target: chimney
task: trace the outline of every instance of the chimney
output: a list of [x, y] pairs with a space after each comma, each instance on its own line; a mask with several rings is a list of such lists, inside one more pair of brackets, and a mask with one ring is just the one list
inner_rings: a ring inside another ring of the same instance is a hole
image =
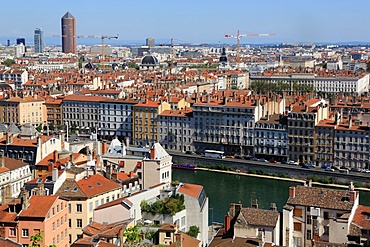
[[348, 117], [349, 119], [348, 118], [349, 122], [349, 128], [348, 126], [349, 130], [352, 126], [352, 116], [350, 113]]
[[255, 200], [252, 200], [252, 208], [258, 209], [258, 206], [257, 199], [253, 199]]
[[20, 195], [21, 195], [22, 210], [26, 210], [27, 209], [29, 205], [28, 196], [28, 190], [27, 192], [23, 186], [21, 189]]
[[273, 211], [277, 211], [277, 208], [276, 203], [271, 203], [270, 206], [270, 210]]
[[11, 133], [10, 132], [6, 132], [6, 145], [11, 144], [13, 140], [13, 137]]
[[289, 198], [295, 198], [296, 194], [296, 188], [293, 186], [292, 185], [289, 189]]
[[50, 160], [49, 159], [48, 164], [47, 171], [50, 172], [52, 172], [53, 164], [54, 163]]
[[53, 157], [53, 162], [56, 163], [59, 158], [59, 155], [57, 150], [54, 150]]
[[111, 165], [106, 165], [106, 179], [107, 177], [110, 181], [111, 180], [111, 176], [112, 174], [111, 169]]
[[258, 243], [259, 243], [258, 247], [263, 247], [265, 242], [265, 233], [263, 229], [259, 228], [258, 231]]
[[55, 182], [58, 180], [58, 170], [55, 166], [52, 170], [52, 181]]
[[181, 233], [175, 233], [175, 235], [176, 247], [182, 247], [182, 242]]
[[150, 150], [150, 159], [153, 160], [156, 158], [156, 154], [154, 145], [153, 145]]
[[5, 156], [4, 152], [0, 152], [0, 168], [4, 168], [5, 166]]
[[126, 148], [124, 142], [122, 142], [121, 145], [121, 154], [122, 156], [126, 156]]
[[104, 140], [102, 144], [102, 155], [106, 154], [107, 152], [107, 142]]
[[45, 195], [44, 184], [43, 183], [39, 183], [37, 186], [38, 191], [37, 189], [37, 195]]
[[[224, 217], [224, 225], [225, 233], [226, 233], [230, 230], [231, 224], [231, 216], [228, 214], [227, 213]], [[213, 222], [212, 223], [213, 225]]]
[[349, 192], [349, 198], [350, 202], [355, 202], [356, 198], [356, 191], [352, 190]]
[[70, 157], [70, 161], [73, 166], [74, 163], [74, 156], [73, 152], [71, 152]]

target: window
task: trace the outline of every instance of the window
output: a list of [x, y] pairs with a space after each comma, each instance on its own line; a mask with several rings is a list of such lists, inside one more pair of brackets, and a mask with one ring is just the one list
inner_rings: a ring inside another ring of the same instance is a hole
[[324, 212], [324, 220], [328, 220], [329, 218], [329, 212]]
[[71, 219], [69, 219], [69, 227], [70, 229], [72, 224], [71, 223]]
[[310, 217], [308, 214], [307, 219], [306, 221], [308, 225], [312, 224], [311, 216]]
[[82, 204], [76, 204], [76, 212], [82, 212]]
[[166, 232], [166, 238], [170, 238], [171, 236], [171, 232]]
[[28, 237], [29, 235], [29, 230], [27, 229], [22, 229], [22, 237]]
[[93, 209], [93, 202], [90, 202], [89, 205], [89, 211], [91, 212]]
[[71, 204], [69, 202], [68, 207], [68, 212], [71, 213]]
[[324, 235], [329, 235], [329, 226], [324, 226]]
[[307, 230], [307, 234], [306, 238], [307, 240], [311, 240], [312, 236], [311, 238], [312, 233], [311, 235], [311, 230]]
[[301, 223], [297, 222], [294, 222], [294, 231], [299, 231], [299, 233], [302, 229], [301, 228]]
[[78, 219], [76, 220], [77, 226], [77, 228], [82, 228], [82, 219]]
[[295, 208], [293, 212], [293, 215], [296, 216], [302, 216], [302, 209], [296, 208]]
[[56, 230], [55, 229], [55, 222], [53, 222], [52, 225], [52, 231]]
[[9, 236], [16, 236], [16, 233], [15, 228], [10, 228], [9, 231]]

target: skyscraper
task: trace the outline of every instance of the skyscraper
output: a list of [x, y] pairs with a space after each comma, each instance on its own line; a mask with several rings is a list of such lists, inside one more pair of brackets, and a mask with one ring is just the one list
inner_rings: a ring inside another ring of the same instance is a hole
[[147, 38], [146, 41], [146, 46], [150, 47], [154, 47], [155, 43], [155, 40], [152, 38]]
[[74, 16], [73, 17], [71, 13], [67, 12], [61, 19], [62, 37], [62, 52], [67, 53], [76, 53], [76, 20]]
[[34, 41], [35, 53], [43, 53], [44, 38], [43, 37], [43, 30], [40, 28], [36, 28], [34, 32]]
[[17, 38], [16, 40], [16, 44], [18, 45], [22, 43], [24, 44], [22, 45], [26, 45], [25, 42], [25, 38]]

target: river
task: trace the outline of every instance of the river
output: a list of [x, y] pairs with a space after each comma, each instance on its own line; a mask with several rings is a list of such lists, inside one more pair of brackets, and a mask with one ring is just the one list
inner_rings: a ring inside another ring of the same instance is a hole
[[[172, 180], [187, 183], [201, 184], [205, 189], [206, 193], [209, 198], [209, 207], [210, 209], [209, 222], [223, 222], [224, 215], [228, 212], [229, 204], [235, 202], [241, 202], [244, 207], [250, 207], [252, 200], [257, 199], [258, 207], [264, 209], [269, 209], [271, 203], [276, 203], [278, 210], [281, 211], [288, 198], [290, 186], [301, 184], [294, 182], [247, 176], [198, 170], [197, 171], [193, 171], [177, 169], [172, 169]], [[370, 205], [370, 192], [360, 191], [360, 204], [365, 205]]]

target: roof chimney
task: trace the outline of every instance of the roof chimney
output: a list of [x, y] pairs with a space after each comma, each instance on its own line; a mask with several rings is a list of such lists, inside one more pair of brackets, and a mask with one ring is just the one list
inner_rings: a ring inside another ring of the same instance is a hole
[[292, 185], [289, 189], [289, 198], [295, 198], [296, 194], [296, 188], [293, 186]]
[[349, 128], [348, 126], [349, 130], [352, 126], [352, 116], [350, 113], [348, 117], [349, 119]]
[[150, 150], [150, 159], [153, 160], [156, 158], [156, 154], [154, 145], [153, 145]]
[[[226, 214], [224, 217], [224, 224], [225, 232], [226, 234], [229, 230], [231, 226], [231, 218], [229, 214]], [[213, 222], [210, 223], [213, 224]]]
[[0, 153], [0, 168], [4, 168], [5, 166], [5, 155], [3, 151], [1, 152]]
[[265, 233], [263, 229], [259, 228], [258, 231], [258, 243], [259, 243], [258, 247], [263, 247], [265, 242]]
[[58, 170], [55, 166], [52, 170], [52, 181], [55, 182], [58, 180]]
[[21, 189], [20, 195], [21, 195], [22, 210], [26, 210], [28, 208], [29, 204], [28, 191], [27, 192], [23, 186]]
[[59, 155], [57, 150], [54, 150], [53, 157], [54, 164], [56, 161], [57, 163], [58, 158], [59, 160]]
[[252, 201], [252, 208], [258, 209], [258, 206], [257, 199], [256, 199]]
[[107, 142], [104, 140], [102, 144], [102, 155], [106, 154], [107, 152]]
[[277, 208], [276, 203], [271, 203], [270, 206], [270, 210], [273, 211], [277, 211]]

